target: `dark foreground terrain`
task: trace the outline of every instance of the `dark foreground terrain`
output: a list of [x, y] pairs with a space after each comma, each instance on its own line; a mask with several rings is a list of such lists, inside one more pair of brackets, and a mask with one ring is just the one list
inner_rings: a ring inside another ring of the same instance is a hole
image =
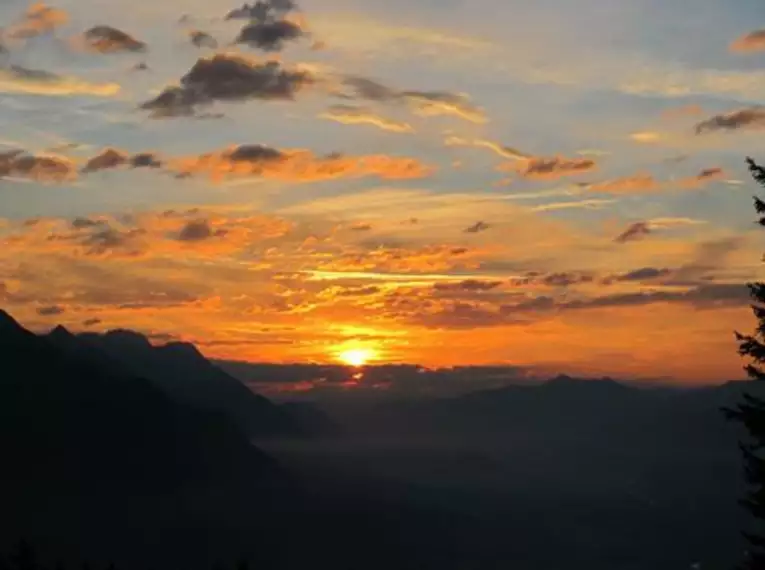
[[748, 521], [736, 502], [743, 492], [735, 426], [726, 424], [718, 408], [737, 401], [746, 385], [733, 383], [710, 389], [688, 391], [640, 390], [609, 381], [589, 381], [560, 377], [539, 386], [513, 386], [444, 399], [411, 399], [383, 402], [342, 400], [280, 405], [240, 389], [244, 387], [187, 345], [156, 348], [134, 334], [74, 336], [61, 329], [48, 336], [31, 335], [3, 313], [0, 317], [0, 447], [0, 537], [3, 551], [11, 553], [19, 538], [33, 544], [40, 559], [51, 567], [59, 560], [75, 568], [87, 560], [93, 567], [205, 569], [248, 561], [251, 568], [414, 569], [634, 569], [729, 568], [739, 561], [744, 547], [739, 534]]

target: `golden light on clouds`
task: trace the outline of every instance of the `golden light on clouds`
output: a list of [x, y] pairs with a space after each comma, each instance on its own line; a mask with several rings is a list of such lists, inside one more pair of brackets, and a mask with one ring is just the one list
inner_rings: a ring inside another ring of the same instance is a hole
[[[758, 277], [762, 235], [749, 239], [752, 217], [745, 153], [757, 153], [765, 73], [720, 60], [720, 68], [656, 57], [653, 49], [624, 51], [585, 35], [577, 48], [580, 11], [560, 1], [560, 10], [494, 6], [504, 17], [486, 18], [482, 9], [421, 3], [406, 12], [363, 1], [350, 10], [309, 3], [284, 17], [296, 46], [282, 52], [279, 41], [243, 38], [248, 47], [232, 45], [239, 23], [221, 24], [225, 8], [192, 0], [180, 22], [178, 7], [160, 3], [135, 19], [126, 0], [115, 0], [99, 13], [96, 0], [68, 0], [59, 8], [28, 0], [0, 34], [0, 90], [5, 108], [0, 173], [3, 190], [0, 234], [0, 304], [32, 327], [63, 324], [75, 330], [132, 329], [189, 340], [211, 357], [265, 362], [343, 364], [349, 377], [376, 363], [410, 363], [432, 367], [506, 363], [571, 372], [670, 376], [690, 382], [734, 377], [740, 366], [728, 332], [748, 317], [745, 283]], [[763, 52], [765, 35], [742, 16], [738, 40], [710, 24], [717, 51]], [[237, 9], [246, 21], [267, 3]], [[701, 343], [712, 365], [693, 359]], [[661, 42], [687, 42], [675, 31]], [[637, 105], [634, 94], [652, 96]]]

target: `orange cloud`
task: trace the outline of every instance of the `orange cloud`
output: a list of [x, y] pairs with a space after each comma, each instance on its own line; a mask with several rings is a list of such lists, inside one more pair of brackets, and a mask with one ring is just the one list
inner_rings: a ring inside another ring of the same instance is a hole
[[487, 251], [455, 245], [431, 245], [419, 247], [380, 247], [370, 250], [365, 248], [354, 250], [337, 252], [326, 256], [319, 255], [309, 260], [313, 271], [356, 274], [365, 272], [374, 273], [384, 273], [380, 276], [383, 280], [386, 273], [395, 273], [411, 274], [412, 279], [418, 275], [459, 269], [470, 270], [480, 268], [481, 259], [486, 256]]
[[508, 170], [517, 172], [525, 178], [534, 179], [554, 179], [564, 177], [580, 175], [586, 173], [591, 172], [597, 169], [597, 165], [594, 160], [587, 158], [575, 158], [573, 159], [557, 156], [555, 157], [535, 157], [519, 161], [510, 165], [503, 165], [499, 170]]
[[58, 27], [65, 25], [69, 19], [68, 14], [63, 10], [51, 7], [41, 2], [30, 5], [22, 21], [10, 27], [7, 32], [8, 37], [14, 39], [26, 39], [52, 32]]
[[481, 139], [471, 139], [455, 136], [449, 136], [445, 139], [444, 144], [449, 147], [464, 146], [489, 149], [492, 152], [504, 158], [519, 160], [531, 158], [527, 154], [516, 149], [491, 140]]
[[45, 183], [59, 183], [73, 180], [77, 178], [76, 168], [73, 162], [68, 158], [51, 154], [47, 155], [36, 155], [28, 154], [20, 150], [14, 150], [0, 154], [0, 178], [6, 177], [23, 179]]
[[595, 192], [615, 194], [648, 193], [661, 191], [666, 188], [691, 189], [701, 188], [707, 184], [725, 176], [725, 172], [720, 168], [715, 167], [702, 170], [698, 175], [681, 178], [675, 181], [659, 182], [651, 174], [643, 173], [628, 177], [620, 178], [593, 184], [583, 185], [585, 189], [591, 192]]
[[381, 116], [366, 108], [346, 105], [335, 105], [319, 115], [319, 117], [335, 121], [343, 124], [352, 125], [369, 125], [374, 126], [382, 130], [399, 133], [409, 133], [414, 132], [414, 128], [408, 123]]
[[[653, 233], [652, 239], [622, 247], [611, 242], [623, 228], [583, 228], [527, 214], [518, 219], [502, 201], [489, 201], [478, 210], [469, 209], [478, 197], [474, 194], [437, 201], [409, 197], [393, 210], [395, 194], [369, 195], [354, 193], [345, 209], [319, 208], [312, 212], [281, 212], [294, 220], [232, 209], [200, 208], [21, 222], [0, 220], [0, 301], [15, 313], [40, 326], [59, 321], [76, 329], [125, 327], [197, 340], [210, 357], [329, 361], [344, 342], [367, 339], [384, 359], [436, 365], [494, 363], [507, 359], [507, 339], [512, 337], [514, 362], [571, 370], [609, 367], [608, 373], [664, 371], [662, 359], [682, 358], [684, 375], [712, 374], [690, 357], [700, 342], [717, 356], [714, 340], [745, 314], [741, 287], [760, 257], [757, 250], [744, 251], [732, 241], [696, 249], [691, 236], [659, 231], [696, 222], [682, 219], [650, 219], [632, 237]], [[482, 236], [460, 231], [468, 224], [487, 215], [493, 229]], [[625, 367], [612, 353], [632, 352], [641, 369]], [[661, 346], [650, 342], [634, 348], [635, 334], [661, 337]], [[130, 155], [114, 150], [112, 162], [126, 165]], [[702, 179], [718, 177], [716, 168], [697, 174]], [[462, 347], [458, 353], [444, 353], [443, 345]], [[414, 213], [419, 223], [401, 224]], [[733, 369], [727, 365], [715, 368], [715, 373]]]
[[124, 259], [142, 260], [149, 257], [164, 257], [182, 254], [185, 259], [234, 254], [254, 244], [284, 236], [291, 230], [292, 224], [279, 218], [266, 216], [233, 217], [193, 209], [185, 211], [148, 212], [124, 216], [77, 217], [72, 220], [62, 219], [42, 219], [7, 232], [0, 240], [6, 254], [58, 254], [79, 258]]
[[213, 180], [220, 180], [226, 177], [257, 176], [300, 182], [328, 180], [346, 177], [358, 177], [375, 176], [385, 179], [406, 179], [426, 177], [433, 169], [415, 159], [394, 157], [383, 155], [350, 156], [334, 155], [319, 157], [307, 150], [279, 150], [261, 145], [239, 145], [220, 151], [187, 158], [170, 161], [169, 167], [181, 175], [189, 175], [199, 173], [208, 174]]
[[755, 30], [740, 37], [731, 43], [729, 47], [731, 52], [738, 53], [745, 53], [761, 51], [765, 51], [765, 29]]
[[100, 97], [113, 97], [121, 90], [119, 84], [113, 83], [93, 83], [73, 77], [59, 75], [45, 71], [14, 65], [4, 68], [0, 68], [0, 92], [55, 96], [86, 95]]
[[653, 192], [660, 190], [661, 186], [651, 174], [638, 174], [630, 177], [619, 178], [585, 186], [587, 190], [592, 192], [613, 193], [630, 193]]
[[105, 25], [99, 25], [91, 28], [82, 34], [79, 41], [84, 48], [90, 51], [104, 54], [108, 54], [122, 52], [142, 52], [146, 50], [146, 44], [130, 35], [118, 29]]
[[119, 150], [111, 148], [106, 148], [97, 155], [88, 160], [82, 171], [87, 173], [116, 168], [125, 164], [128, 162], [129, 158], [127, 154]]
[[707, 184], [716, 180], [720, 180], [726, 176], [725, 172], [722, 168], [716, 167], [703, 169], [698, 175], [680, 179], [676, 183], [677, 186], [682, 189], [693, 189], [702, 187]]

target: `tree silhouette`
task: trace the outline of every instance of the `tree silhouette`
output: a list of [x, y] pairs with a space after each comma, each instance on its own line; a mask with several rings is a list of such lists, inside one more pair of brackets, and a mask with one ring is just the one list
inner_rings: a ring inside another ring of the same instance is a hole
[[11, 567], [17, 570], [39, 570], [37, 562], [37, 557], [34, 548], [25, 540], [20, 540], [16, 546], [15, 550], [10, 557]]
[[[744, 462], [746, 479], [751, 488], [747, 496], [742, 502], [756, 521], [757, 531], [745, 535], [751, 547], [742, 568], [749, 570], [765, 570], [765, 459], [762, 454], [765, 449], [765, 399], [744, 393], [744, 400], [734, 408], [724, 410], [727, 417], [743, 424], [748, 433], [748, 440], [740, 443]], [[749, 377], [756, 381], [765, 381], [765, 283], [755, 282], [748, 285], [753, 302], [752, 309], [759, 324], [752, 335], [743, 335], [736, 332], [740, 355], [749, 358], [750, 362], [745, 368]], [[747, 158], [749, 169], [754, 179], [765, 188], [765, 168], [759, 165], [752, 158]], [[758, 224], [765, 227], [765, 202], [755, 195], [754, 200], [755, 209], [759, 216]]]

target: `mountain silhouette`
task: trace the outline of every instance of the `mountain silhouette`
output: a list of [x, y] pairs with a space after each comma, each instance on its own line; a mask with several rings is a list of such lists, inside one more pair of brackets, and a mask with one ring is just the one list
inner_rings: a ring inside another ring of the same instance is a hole
[[[19, 538], [27, 538], [52, 560], [92, 560], [98, 568], [114, 561], [118, 568], [183, 568], [207, 570], [219, 562], [231, 568], [238, 559], [249, 559], [251, 567], [287, 570], [310, 567], [401, 569], [591, 568], [595, 570], [645, 568], [729, 567], [743, 547], [739, 535], [740, 463], [735, 443], [740, 433], [720, 417], [719, 406], [765, 387], [739, 381], [703, 389], [641, 389], [606, 378], [588, 379], [560, 376], [540, 384], [519, 384], [439, 398], [308, 400], [273, 406], [304, 432], [335, 436], [322, 438], [273, 438], [253, 446], [223, 397], [207, 393], [227, 381], [192, 345], [177, 343], [155, 347], [145, 336], [126, 330], [99, 335], [74, 335], [61, 326], [40, 337], [24, 329], [6, 313], [0, 314], [0, 554]], [[285, 381], [316, 375], [317, 367], [267, 365], [253, 368], [261, 379]], [[462, 382], [487, 372], [467, 368], [458, 372]], [[380, 372], [413, 376], [418, 373], [406, 368]], [[236, 393], [256, 396], [239, 383]]]
[[[340, 475], [317, 479], [311, 467], [299, 473], [252, 445], [249, 437], [225, 414], [181, 403], [157, 386], [157, 375], [147, 378], [119, 365], [132, 356], [148, 368], [148, 360], [177, 373], [187, 369], [189, 359], [206, 366], [196, 351], [185, 345], [153, 349], [138, 334], [112, 334], [103, 345], [122, 350], [97, 351], [91, 342], [60, 328], [39, 336], [27, 331], [5, 313], [0, 314], [0, 559], [18, 539], [29, 539], [44, 555], [71, 562], [85, 559], [105, 567], [112, 561], [119, 567], [208, 569], [221, 562], [232, 567], [236, 560], [250, 560], [254, 567], [293, 569], [309, 567], [318, 560], [326, 567], [384, 569], [394, 567], [437, 568], [449, 552], [439, 544], [455, 544], [443, 513], [414, 504], [399, 493], [379, 493]], [[302, 416], [316, 418], [307, 409]]]
[[74, 335], [59, 325], [46, 336], [48, 340], [62, 350], [83, 360], [105, 372], [145, 378], [176, 402], [202, 410], [221, 413], [229, 417], [244, 433], [253, 438], [280, 437], [293, 437], [305, 435], [305, 430], [287, 412], [263, 397], [254, 393], [241, 383], [211, 363], [192, 344], [176, 342], [155, 346], [144, 336], [131, 330], [114, 330], [104, 334], [90, 333]]
[[77, 339], [59, 327], [49, 336], [38, 336], [24, 329], [6, 313], [0, 311], [0, 441], [3, 451], [3, 467], [0, 478], [7, 480], [38, 480], [57, 485], [92, 486], [122, 482], [140, 486], [175, 485], [188, 480], [228, 476], [232, 471], [224, 466], [236, 465], [243, 476], [275, 476], [280, 471], [274, 461], [251, 445], [246, 435], [223, 414], [200, 410], [174, 401], [147, 380], [112, 365], [108, 358], [81, 347]]

